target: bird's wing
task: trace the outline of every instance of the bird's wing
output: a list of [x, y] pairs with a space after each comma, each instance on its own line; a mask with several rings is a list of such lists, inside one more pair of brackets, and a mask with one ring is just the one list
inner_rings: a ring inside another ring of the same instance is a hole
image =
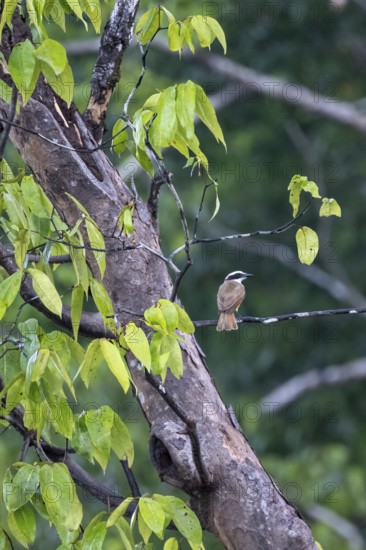
[[224, 312], [233, 313], [239, 307], [245, 296], [245, 287], [240, 283], [233, 281], [225, 281], [220, 287], [218, 292], [217, 299], [217, 304], [219, 312]]

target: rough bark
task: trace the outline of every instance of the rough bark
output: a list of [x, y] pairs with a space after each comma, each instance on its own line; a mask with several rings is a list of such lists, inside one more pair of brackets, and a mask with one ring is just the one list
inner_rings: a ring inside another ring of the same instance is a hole
[[[214, 533], [228, 550], [316, 550], [316, 546], [308, 527], [291, 505], [287, 503], [263, 468], [242, 433], [236, 426], [216, 389], [194, 337], [187, 337], [183, 345], [184, 375], [180, 381], [168, 375], [165, 385], [166, 396], [177, 405], [173, 408], [156, 387], [146, 378], [133, 358], [129, 358], [129, 364], [137, 389], [137, 397], [150, 426], [151, 458], [162, 480], [180, 488], [190, 495], [190, 504], [197, 514], [204, 528]], [[13, 128], [9, 136], [23, 159], [70, 226], [78, 219], [79, 213], [65, 193], [70, 193], [82, 203], [97, 223], [106, 238], [107, 247], [112, 248], [119, 244], [114, 235], [119, 208], [131, 200], [132, 194], [102, 150], [88, 154], [62, 149], [18, 128]], [[151, 306], [160, 298], [170, 298], [172, 284], [165, 263], [145, 249], [113, 252], [107, 256], [107, 270], [104, 282], [117, 312], [126, 309], [139, 312]], [[16, 117], [16, 123], [45, 135], [55, 142], [77, 148], [93, 148], [96, 144], [82, 117], [74, 108], [68, 109], [42, 82], [35, 95]], [[156, 252], [160, 253], [159, 236], [153, 213], [146, 203], [137, 198], [133, 222], [135, 232], [134, 243], [143, 243]], [[184, 411], [189, 422], [183, 422], [177, 410]], [[129, 319], [124, 313], [119, 319], [122, 324]], [[55, 101], [63, 114], [62, 118], [55, 109]], [[0, 101], [0, 108], [6, 113], [7, 106]]]

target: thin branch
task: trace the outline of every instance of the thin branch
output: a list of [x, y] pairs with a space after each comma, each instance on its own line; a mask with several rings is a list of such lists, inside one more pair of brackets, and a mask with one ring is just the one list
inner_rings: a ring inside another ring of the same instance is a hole
[[293, 377], [286, 381], [264, 397], [261, 400], [262, 405], [272, 403], [276, 404], [275, 412], [279, 411], [300, 398], [303, 394], [328, 386], [347, 383], [352, 381], [366, 378], [366, 356], [357, 360], [351, 361], [339, 366], [332, 365], [321, 369], [314, 369], [299, 375]]
[[[229, 240], [233, 240], [247, 238], [251, 238], [259, 235], [262, 236], [268, 236], [281, 233], [286, 231], [295, 226], [296, 226], [297, 222], [307, 211], [313, 199], [311, 198], [304, 208], [297, 216], [276, 229], [268, 230], [257, 230], [253, 232], [247, 233], [236, 234], [219, 237], [205, 238], [200, 238], [194, 237], [189, 241], [189, 245], [196, 245], [194, 244], [221, 242]], [[185, 243], [170, 254], [169, 258], [172, 259], [179, 253], [187, 248]]]
[[[237, 324], [247, 323], [251, 323], [272, 324], [278, 322], [286, 321], [294, 319], [313, 317], [331, 316], [338, 315], [348, 315], [366, 313], [366, 306], [361, 308], [347, 308], [323, 310], [299, 312], [292, 313], [269, 317], [241, 316], [237, 319]], [[214, 326], [217, 324], [217, 320], [199, 320], [192, 323], [197, 327], [210, 326]]]

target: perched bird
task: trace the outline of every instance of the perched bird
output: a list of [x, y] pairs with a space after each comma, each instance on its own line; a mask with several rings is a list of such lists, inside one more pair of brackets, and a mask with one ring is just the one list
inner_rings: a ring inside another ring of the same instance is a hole
[[238, 326], [236, 321], [235, 314], [245, 297], [245, 288], [241, 281], [254, 275], [240, 271], [235, 271], [228, 274], [223, 283], [219, 288], [217, 296], [217, 304], [220, 315], [217, 325], [217, 331], [227, 330], [225, 331], [237, 330]]

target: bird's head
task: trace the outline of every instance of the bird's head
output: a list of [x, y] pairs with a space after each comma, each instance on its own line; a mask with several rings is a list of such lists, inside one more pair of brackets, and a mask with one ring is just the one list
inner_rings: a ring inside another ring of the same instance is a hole
[[250, 277], [253, 277], [253, 275], [249, 273], [246, 273], [242, 271], [235, 271], [230, 273], [225, 277], [225, 281], [236, 281], [241, 283], [244, 280]]

